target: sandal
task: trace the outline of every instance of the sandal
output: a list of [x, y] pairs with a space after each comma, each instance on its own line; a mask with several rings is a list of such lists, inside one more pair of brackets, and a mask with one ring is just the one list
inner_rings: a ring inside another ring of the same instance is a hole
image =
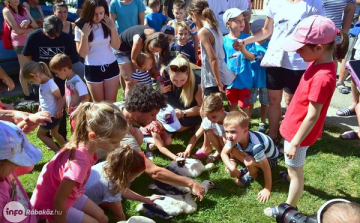
[[339, 137], [341, 140], [359, 140], [359, 138], [358, 133], [352, 130], [351, 131], [347, 131], [341, 134]]
[[245, 174], [241, 177], [240, 177], [234, 182], [238, 185], [243, 186], [247, 186], [245, 187], [252, 185], [250, 184], [254, 182], [254, 178], [253, 178], [248, 174], [250, 173], [247, 173]]
[[290, 183], [290, 180], [288, 178], [288, 173], [285, 171], [280, 171], [279, 174], [280, 177], [284, 182], [289, 183]]
[[246, 167], [244, 168], [237, 169], [240, 171], [240, 175], [239, 178], [241, 178], [246, 174], [248, 173], [248, 168]]
[[336, 85], [336, 86], [340, 93], [345, 94], [349, 94], [350, 92], [348, 88], [347, 88], [343, 82], [339, 81], [338, 81]]
[[209, 156], [211, 152], [209, 153], [207, 153], [203, 152], [200, 148], [196, 153], [192, 155], [192, 158], [198, 159], [202, 159], [207, 157]]
[[269, 217], [277, 217], [280, 213], [277, 206], [273, 206], [269, 207], [264, 210], [264, 214]]
[[352, 111], [348, 108], [343, 108], [339, 109], [336, 113], [337, 116], [351, 116], [356, 115], [356, 112], [354, 111]]

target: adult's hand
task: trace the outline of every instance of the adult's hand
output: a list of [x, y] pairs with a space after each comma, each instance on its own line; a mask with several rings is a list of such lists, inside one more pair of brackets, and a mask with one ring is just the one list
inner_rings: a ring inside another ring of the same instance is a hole
[[116, 26], [114, 20], [109, 17], [110, 16], [105, 15], [102, 21], [101, 22], [107, 26], [110, 30], [116, 29]]
[[12, 91], [15, 87], [15, 85], [13, 81], [10, 77], [6, 76], [6, 77], [2, 79], [2, 80], [5, 85], [7, 85], [8, 88], [7, 91]]
[[85, 23], [82, 28], [81, 31], [84, 37], [88, 37], [90, 34], [92, 30], [92, 26], [91, 28], [90, 23]]
[[25, 134], [27, 134], [33, 131], [37, 128], [38, 125], [46, 125], [46, 122], [52, 122], [50, 113], [45, 111], [43, 111], [33, 114], [28, 114], [30, 115], [26, 118], [18, 125], [22, 130]]
[[194, 181], [194, 183], [192, 187], [191, 188], [192, 193], [201, 201], [202, 201], [205, 194], [205, 190], [203, 186], [202, 186], [198, 183]]
[[171, 85], [165, 86], [165, 85], [160, 83], [159, 86], [161, 92], [165, 94], [166, 93], [170, 91], [171, 91], [171, 87], [173, 87]]

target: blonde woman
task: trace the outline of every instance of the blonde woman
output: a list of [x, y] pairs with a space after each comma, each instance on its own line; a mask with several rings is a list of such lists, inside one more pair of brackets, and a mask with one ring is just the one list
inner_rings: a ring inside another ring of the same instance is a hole
[[175, 59], [171, 61], [169, 65], [166, 69], [168, 74], [165, 74], [163, 78], [161, 78], [160, 85], [160, 90], [168, 96], [167, 102], [175, 109], [177, 117], [182, 127], [177, 131], [182, 131], [187, 129], [195, 125], [201, 124], [200, 109], [202, 103], [201, 80], [200, 76], [194, 74], [193, 70], [199, 70], [200, 68], [195, 65], [190, 63], [187, 58], [180, 54]]

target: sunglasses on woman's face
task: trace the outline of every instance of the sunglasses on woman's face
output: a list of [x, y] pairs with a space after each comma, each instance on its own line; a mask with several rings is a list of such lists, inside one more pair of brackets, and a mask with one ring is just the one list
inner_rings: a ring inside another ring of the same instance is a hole
[[180, 72], [178, 71], [182, 72], [186, 72], [188, 70], [188, 66], [184, 65], [179, 67], [180, 66], [174, 65], [170, 65], [170, 69], [174, 72]]

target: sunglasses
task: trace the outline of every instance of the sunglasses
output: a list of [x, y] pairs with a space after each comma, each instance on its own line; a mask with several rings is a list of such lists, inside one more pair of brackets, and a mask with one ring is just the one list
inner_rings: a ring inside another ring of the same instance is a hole
[[170, 65], [170, 69], [174, 72], [180, 72], [178, 71], [183, 72], [189, 71], [188, 70], [188, 66], [184, 65], [179, 67], [180, 66], [174, 65]]

